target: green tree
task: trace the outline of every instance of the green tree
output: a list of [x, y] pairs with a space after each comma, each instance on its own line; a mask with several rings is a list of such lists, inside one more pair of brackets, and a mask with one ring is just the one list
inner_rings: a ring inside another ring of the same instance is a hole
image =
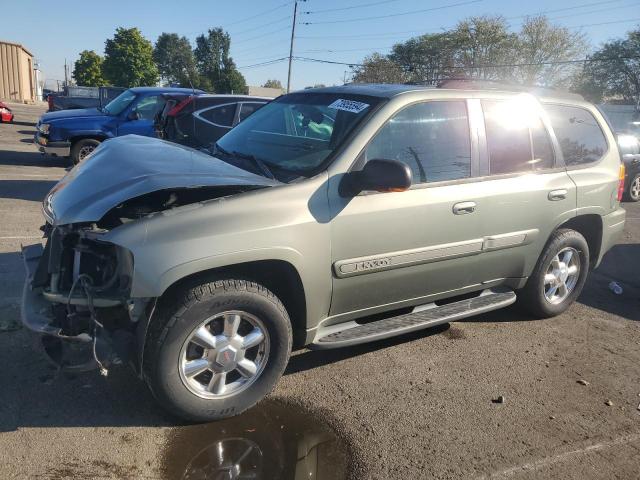
[[80, 58], [75, 61], [74, 68], [72, 75], [77, 85], [82, 86], [88, 86], [95, 87], [105, 85], [105, 81], [102, 74], [103, 59], [95, 51], [85, 50], [80, 53]]
[[246, 94], [248, 90], [245, 79], [237, 69], [234, 60], [229, 56], [230, 44], [230, 35], [220, 28], [209, 29], [207, 34], [202, 34], [196, 38], [196, 47], [194, 51], [196, 66], [200, 76], [200, 84], [210, 86], [209, 90], [219, 93], [235, 93]]
[[521, 27], [515, 47], [515, 61], [521, 65], [513, 69], [513, 79], [517, 82], [528, 85], [555, 86], [562, 86], [568, 84], [575, 75], [578, 65], [570, 62], [584, 57], [584, 53], [588, 48], [588, 43], [583, 33], [571, 32], [568, 28], [552, 25], [545, 16], [528, 17]]
[[352, 67], [352, 80], [356, 83], [401, 83], [405, 81], [405, 77], [402, 67], [386, 56], [379, 53], [374, 53], [365, 58], [360, 66]]
[[575, 89], [593, 102], [599, 102], [605, 99], [614, 99], [640, 105], [640, 28], [628, 33], [625, 39], [617, 40], [605, 43], [602, 47], [589, 57], [576, 81]]
[[455, 74], [454, 47], [451, 32], [432, 34], [426, 34], [395, 45], [387, 58], [402, 68], [404, 81], [417, 82], [423, 82], [433, 84], [444, 78], [450, 77]]
[[283, 89], [282, 82], [281, 84], [280, 80], [274, 79], [268, 79], [263, 85], [263, 87], [268, 88], [272, 88]]
[[189, 40], [185, 37], [180, 37], [175, 33], [163, 33], [158, 37], [152, 54], [160, 75], [165, 82], [169, 84], [179, 83], [181, 86], [188, 87], [196, 78], [195, 58]]
[[105, 77], [111, 84], [124, 87], [147, 86], [156, 84], [158, 80], [158, 71], [153, 60], [153, 47], [150, 41], [143, 37], [140, 31], [136, 28], [126, 29], [121, 27], [116, 29], [114, 37], [105, 41], [105, 56], [103, 66], [103, 72]]

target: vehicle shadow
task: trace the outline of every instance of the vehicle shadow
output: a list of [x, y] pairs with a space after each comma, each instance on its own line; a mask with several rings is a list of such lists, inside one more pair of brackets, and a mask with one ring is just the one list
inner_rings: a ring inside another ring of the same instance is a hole
[[381, 350], [417, 340], [444, 333], [450, 328], [450, 324], [444, 324], [386, 339], [345, 348], [340, 348], [324, 350], [307, 350], [293, 355], [290, 359], [284, 375], [292, 374], [309, 370], [327, 365], [375, 351]]
[[[590, 273], [588, 280], [582, 293], [578, 300], [582, 304], [634, 321], [640, 321], [640, 267], [640, 244], [620, 244], [613, 247], [605, 256], [600, 266], [594, 271]], [[609, 289], [609, 285], [613, 280], [623, 288], [622, 294], [617, 295]]]
[[69, 161], [64, 158], [45, 155], [38, 152], [26, 152], [7, 150], [0, 150], [0, 165], [11, 166], [28, 166], [51, 167], [68, 167]]
[[57, 182], [53, 180], [0, 180], [0, 198], [41, 202], [45, 196], [53, 187]]
[[34, 122], [18, 121], [15, 120], [11, 122], [11, 124], [21, 126], [31, 127], [35, 127], [36, 123], [37, 122]]

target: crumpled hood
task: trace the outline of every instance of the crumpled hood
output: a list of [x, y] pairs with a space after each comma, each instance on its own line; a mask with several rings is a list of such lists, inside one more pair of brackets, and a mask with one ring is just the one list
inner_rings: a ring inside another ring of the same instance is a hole
[[156, 191], [174, 188], [195, 188], [205, 186], [242, 186], [265, 187], [278, 185], [279, 182], [249, 172], [231, 165], [216, 158], [190, 148], [157, 139], [135, 135], [128, 135], [106, 141], [97, 148], [92, 155], [71, 170], [46, 196], [44, 202], [44, 213], [51, 217], [55, 225], [98, 221], [111, 209], [129, 199]]
[[47, 123], [58, 120], [72, 118], [76, 119], [90, 117], [102, 117], [107, 115], [94, 108], [88, 108], [86, 109], [74, 109], [62, 110], [46, 113], [42, 115], [40, 119], [40, 123]]

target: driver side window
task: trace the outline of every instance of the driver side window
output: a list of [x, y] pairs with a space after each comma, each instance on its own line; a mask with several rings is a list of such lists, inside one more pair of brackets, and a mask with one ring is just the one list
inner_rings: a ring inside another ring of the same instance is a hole
[[468, 118], [465, 100], [454, 101], [434, 101], [421, 103], [409, 106], [394, 115], [376, 135], [365, 150], [366, 160], [375, 159], [399, 160], [407, 164], [412, 170], [413, 184], [453, 180], [471, 177], [471, 150]]
[[138, 116], [138, 120], [153, 120], [156, 114], [161, 107], [161, 103], [158, 95], [154, 95], [145, 97], [138, 101], [137, 105], [132, 109]]

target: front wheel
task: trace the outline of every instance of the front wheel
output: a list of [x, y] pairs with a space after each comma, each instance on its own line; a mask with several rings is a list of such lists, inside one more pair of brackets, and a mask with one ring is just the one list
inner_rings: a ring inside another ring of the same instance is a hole
[[81, 139], [74, 143], [71, 149], [71, 159], [74, 165], [76, 165], [82, 161], [96, 149], [100, 145], [100, 141], [93, 139]]
[[548, 242], [536, 266], [525, 287], [517, 293], [519, 304], [537, 318], [547, 318], [561, 314], [574, 302], [581, 292], [587, 277], [589, 268], [589, 248], [585, 239], [578, 231], [567, 229], [561, 229], [554, 232]]
[[162, 405], [173, 414], [192, 421], [212, 421], [236, 415], [251, 407], [269, 393], [282, 375], [290, 354], [292, 341], [291, 324], [285, 308], [277, 297], [261, 285], [246, 280], [225, 280], [204, 283], [183, 289], [161, 300], [158, 315], [150, 326], [145, 351], [145, 375], [150, 389]]

